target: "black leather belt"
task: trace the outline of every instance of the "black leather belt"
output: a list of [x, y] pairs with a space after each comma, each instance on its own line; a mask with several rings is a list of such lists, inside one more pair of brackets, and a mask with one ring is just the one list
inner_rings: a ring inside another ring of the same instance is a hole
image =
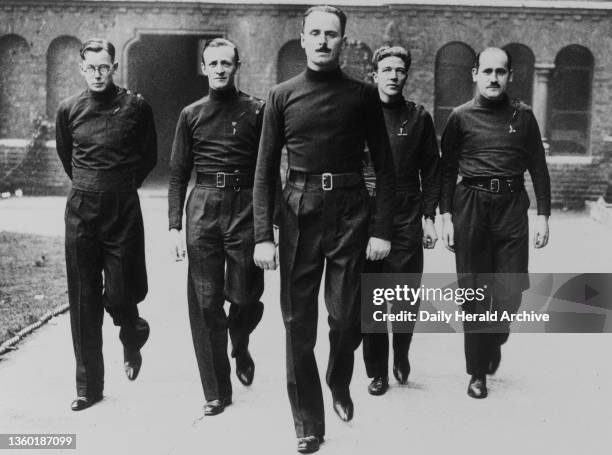
[[462, 183], [470, 188], [493, 193], [512, 193], [520, 191], [524, 186], [524, 180], [523, 176], [515, 176], [513, 177], [479, 177], [463, 178]]
[[348, 188], [363, 185], [364, 179], [362, 173], [340, 173], [334, 174], [330, 173], [316, 174], [310, 174], [291, 170], [289, 174], [289, 181], [295, 186], [306, 189], [319, 189], [325, 191], [330, 191], [339, 188]]
[[233, 172], [233, 173], [220, 172], [214, 173], [197, 173], [196, 181], [197, 185], [206, 187], [238, 190], [242, 188], [249, 188], [253, 187], [254, 175], [250, 173]]

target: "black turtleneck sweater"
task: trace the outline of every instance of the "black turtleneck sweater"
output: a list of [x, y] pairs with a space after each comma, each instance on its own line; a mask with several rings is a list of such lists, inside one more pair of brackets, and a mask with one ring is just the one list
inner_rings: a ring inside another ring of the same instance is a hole
[[450, 115], [442, 137], [442, 191], [440, 205], [440, 213], [453, 213], [452, 201], [458, 174], [464, 177], [499, 177], [522, 176], [528, 170], [532, 179], [536, 197], [538, 214], [550, 215], [551, 198], [550, 193], [550, 180], [538, 124], [531, 109], [521, 102], [510, 102], [507, 96], [499, 100], [490, 100], [479, 95], [472, 100], [454, 109]]
[[90, 170], [130, 170], [138, 188], [155, 165], [157, 158], [157, 141], [152, 109], [148, 103], [139, 95], [112, 84], [106, 91], [99, 93], [86, 90], [61, 102], [56, 116], [56, 146], [59, 157], [68, 176], [72, 179], [72, 168], [80, 168]]
[[351, 78], [338, 69], [330, 71], [319, 72], [309, 69], [297, 76], [272, 88], [266, 104], [255, 179], [254, 198], [255, 238], [257, 243], [273, 239], [272, 224], [275, 190], [283, 145], [287, 147], [289, 169], [312, 174], [362, 172], [362, 158], [365, 141], [369, 146], [377, 178], [377, 205], [375, 220], [374, 236], [385, 239], [391, 239], [394, 184], [392, 157], [377, 89], [372, 85]]
[[182, 216], [187, 187], [194, 165], [197, 173], [228, 172], [237, 171], [254, 173], [263, 113], [263, 101], [233, 89], [221, 91], [211, 90], [208, 95], [183, 109], [180, 114], [176, 129], [170, 161], [170, 178], [168, 194], [169, 204], [169, 227], [178, 229], [182, 228]]
[[[382, 103], [386, 126], [390, 142], [395, 172], [396, 190], [404, 192], [408, 191], [422, 194], [423, 208], [423, 215], [434, 218], [440, 193], [440, 181], [439, 152], [434, 126], [431, 116], [422, 105], [418, 105], [401, 97], [396, 101], [389, 103]], [[366, 170], [366, 180], [369, 188], [375, 188], [371, 161], [367, 161]]]

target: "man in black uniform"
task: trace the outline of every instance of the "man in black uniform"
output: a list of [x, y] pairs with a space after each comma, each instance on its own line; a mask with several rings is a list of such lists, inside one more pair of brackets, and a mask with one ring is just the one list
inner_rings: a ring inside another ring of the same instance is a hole
[[72, 183], [65, 214], [66, 230], [66, 259], [72, 335], [76, 361], [77, 398], [72, 402], [72, 409], [76, 411], [89, 407], [102, 399], [104, 372], [102, 352], [102, 322], [105, 308], [120, 329], [119, 337], [124, 347], [124, 366], [127, 377], [133, 381], [138, 375], [142, 361], [140, 350], [148, 338], [150, 326], [139, 315], [137, 305], [147, 294], [143, 222], [137, 190], [157, 162], [157, 145], [152, 110], [143, 98], [113, 84], [113, 75], [117, 68], [114, 45], [105, 40], [93, 39], [85, 42], [81, 49], [81, 72], [87, 83], [87, 90], [64, 101], [59, 106], [56, 123], [57, 151], [64, 168]]
[[[365, 273], [403, 273], [420, 274], [423, 270], [423, 247], [433, 249], [438, 238], [434, 225], [435, 213], [440, 191], [439, 151], [432, 118], [423, 107], [405, 99], [402, 94], [411, 62], [411, 54], [400, 46], [390, 47], [380, 47], [374, 54], [373, 61], [376, 69], [374, 77], [382, 104], [393, 157], [396, 184], [391, 251], [385, 259], [378, 261], [366, 261]], [[363, 353], [368, 377], [373, 378], [367, 391], [373, 395], [383, 395], [388, 387], [389, 336], [385, 333], [370, 333], [363, 336]], [[410, 370], [408, 354], [413, 332], [393, 333], [393, 374], [400, 384], [406, 383]], [[375, 189], [371, 178], [366, 178], [375, 204]], [[420, 287], [420, 279], [410, 285], [415, 288]], [[368, 162], [367, 174], [371, 175], [371, 167]]]
[[[252, 189], [263, 113], [263, 102], [237, 90], [234, 81], [240, 63], [237, 47], [228, 40], [217, 38], [206, 44], [202, 57], [202, 70], [208, 78], [210, 91], [208, 95], [183, 109], [178, 120], [171, 158], [169, 194], [169, 226], [174, 245], [174, 256], [179, 261], [184, 255], [180, 232], [187, 185], [194, 165], [196, 169], [196, 185], [187, 201], [186, 222], [187, 251], [189, 260], [188, 283], [188, 302], [192, 336], [206, 402], [204, 415], [218, 415], [231, 403], [232, 391], [227, 345], [228, 328], [232, 344], [232, 356], [236, 358], [236, 375], [244, 385], [251, 385], [254, 373], [254, 363], [248, 350], [249, 336], [262, 317], [263, 305], [259, 300], [263, 292], [263, 271], [255, 266], [252, 258], [254, 246]], [[227, 317], [223, 307], [225, 299], [231, 303]]]
[[[527, 212], [530, 202], [524, 187], [524, 173], [528, 169], [533, 182], [537, 203], [537, 218], [535, 224], [534, 247], [541, 248], [547, 245], [549, 233], [548, 220], [550, 213], [550, 181], [538, 124], [530, 108], [519, 101], [510, 101], [505, 91], [512, 75], [511, 60], [507, 52], [498, 48], [487, 48], [477, 56], [472, 73], [478, 88], [478, 94], [473, 100], [452, 110], [442, 138], [442, 190], [440, 208], [443, 219], [443, 240], [448, 249], [455, 252], [457, 271], [463, 287], [487, 287], [491, 295], [481, 303], [475, 300], [464, 305], [466, 312], [483, 313], [490, 308], [495, 311], [517, 311], [521, 302], [522, 292], [529, 287], [528, 270], [528, 219]], [[485, 398], [487, 394], [486, 375], [495, 373], [501, 360], [501, 346], [508, 338], [510, 326], [485, 327], [472, 323], [464, 323], [467, 373], [471, 376], [467, 392], [472, 398]], [[486, 273], [495, 273], [494, 279], [486, 278]], [[457, 184], [457, 175], [463, 179]]]
[[[328, 311], [330, 350], [326, 379], [332, 393], [334, 410], [342, 420], [349, 421], [354, 414], [349, 388], [354, 362], [354, 351], [360, 343], [360, 278], [367, 252], [369, 259], [381, 259], [388, 254], [390, 246], [394, 181], [390, 148], [376, 88], [346, 76], [338, 67], [347, 17], [337, 7], [317, 6], [305, 12], [301, 41], [307, 57], [307, 71], [271, 89], [267, 103], [257, 165], [254, 191], [255, 217], [255, 262], [264, 269], [276, 268], [272, 221], [275, 191], [282, 146], [288, 150], [289, 175], [280, 206], [280, 247], [281, 305], [286, 331], [287, 369], [288, 390], [300, 452], [317, 451], [325, 433], [322, 392], [314, 352], [317, 331], [318, 297], [322, 273], [325, 265], [325, 302]], [[362, 158], [364, 141], [368, 142], [377, 176], [378, 201], [373, 234], [368, 243], [369, 198], [362, 176]]]

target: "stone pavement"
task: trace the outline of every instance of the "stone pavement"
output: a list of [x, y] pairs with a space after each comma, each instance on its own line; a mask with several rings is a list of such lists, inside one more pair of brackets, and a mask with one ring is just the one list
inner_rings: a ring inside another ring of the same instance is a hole
[[[256, 364], [255, 384], [246, 389], [234, 378], [234, 404], [218, 417], [202, 417], [203, 400], [189, 329], [186, 299], [186, 264], [170, 261], [166, 240], [166, 203], [164, 191], [142, 192], [150, 283], [149, 297], [139, 307], [152, 326], [151, 338], [143, 350], [143, 370], [133, 384], [124, 377], [118, 331], [106, 317], [104, 329], [106, 374], [105, 400], [90, 409], [76, 413], [68, 407], [74, 396], [74, 364], [67, 313], [52, 320], [0, 360], [0, 433], [77, 433], [77, 450], [59, 451], [68, 454], [239, 454], [296, 453], [292, 420], [285, 387], [284, 334], [278, 300], [278, 272], [266, 272], [265, 316], [252, 338], [252, 351]], [[408, 386], [398, 386], [392, 378], [390, 391], [383, 397], [369, 397], [360, 348], [357, 352], [352, 390], [356, 416], [350, 424], [341, 423], [331, 409], [331, 396], [324, 386], [327, 426], [326, 442], [321, 446], [321, 454], [422, 453], [556, 453], [609, 453], [612, 416], [612, 334], [514, 334], [505, 348], [500, 372], [490, 380], [490, 394], [487, 400], [471, 400], [465, 393], [468, 379], [464, 372], [462, 336], [455, 334], [416, 334], [411, 351], [412, 372]], [[612, 272], [612, 229], [592, 221], [585, 213], [554, 213], [551, 219], [551, 243], [545, 250], [531, 252], [531, 272]], [[0, 229], [62, 236], [64, 198], [24, 198], [0, 201]], [[426, 254], [426, 272], [452, 272], [454, 257], [440, 246]], [[325, 309], [321, 303], [317, 357], [323, 377], [328, 347]], [[19, 450], [20, 454], [41, 452]]]

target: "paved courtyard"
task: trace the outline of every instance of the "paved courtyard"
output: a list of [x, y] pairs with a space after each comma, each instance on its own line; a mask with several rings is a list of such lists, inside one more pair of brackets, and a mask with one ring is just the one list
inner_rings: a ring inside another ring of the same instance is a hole
[[[252, 353], [256, 363], [255, 383], [246, 389], [233, 376], [234, 404], [217, 417], [202, 417], [203, 400], [188, 323], [186, 296], [186, 264], [171, 261], [167, 241], [167, 208], [164, 190], [142, 192], [150, 286], [149, 296], [139, 308], [152, 327], [151, 338], [143, 350], [144, 365], [138, 380], [132, 383], [124, 377], [118, 330], [106, 317], [104, 327], [106, 380], [104, 401], [80, 413], [71, 412], [69, 405], [74, 396], [74, 361], [67, 313], [50, 321], [0, 360], [0, 433], [77, 433], [77, 450], [61, 452], [84, 454], [257, 454], [296, 453], [292, 419], [285, 388], [284, 333], [278, 300], [279, 272], [266, 272], [265, 316], [252, 338]], [[348, 424], [339, 421], [331, 409], [331, 396], [324, 387], [327, 425], [326, 439], [320, 454], [433, 453], [513, 454], [517, 453], [592, 454], [609, 453], [612, 416], [612, 334], [514, 334], [506, 346], [500, 371], [491, 381], [488, 400], [471, 400], [465, 393], [468, 378], [464, 372], [462, 334], [416, 334], [411, 351], [412, 372], [407, 386], [398, 386], [392, 378], [390, 391], [382, 397], [369, 397], [360, 348], [357, 353], [352, 389], [356, 417]], [[612, 272], [612, 229], [590, 219], [586, 213], [554, 213], [551, 219], [551, 241], [546, 249], [531, 252], [531, 272]], [[47, 197], [0, 200], [0, 229], [46, 235], [63, 235], [64, 198]], [[453, 272], [453, 256], [440, 245], [425, 257], [427, 272]], [[321, 305], [317, 354], [320, 370], [324, 372], [328, 347], [326, 313]]]

